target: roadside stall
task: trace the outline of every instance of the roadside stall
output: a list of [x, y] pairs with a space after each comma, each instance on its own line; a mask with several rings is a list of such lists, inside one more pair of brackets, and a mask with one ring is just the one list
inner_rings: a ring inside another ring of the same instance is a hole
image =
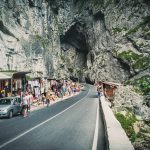
[[41, 78], [41, 83], [40, 81], [41, 87], [41, 94], [45, 92], [47, 88], [48, 89], [50, 87], [49, 83], [47, 79], [48, 78]]
[[31, 80], [27, 81], [28, 85], [27, 83], [27, 90], [28, 92], [32, 92], [34, 96], [34, 97], [38, 98], [40, 96], [41, 92], [41, 88], [40, 81], [41, 83], [41, 78], [34, 78]]
[[0, 72], [0, 98], [10, 96], [11, 94], [12, 79], [11, 79], [13, 74], [9, 72]]
[[17, 72], [13, 74], [12, 81], [12, 93], [15, 94], [18, 90], [25, 91], [26, 91], [27, 84], [26, 75], [26, 74], [31, 73], [29, 71], [27, 72]]
[[48, 83], [50, 87], [51, 90], [53, 86], [56, 85], [56, 81], [57, 82], [55, 78], [48, 78]]
[[102, 83], [104, 94], [106, 98], [110, 101], [112, 101], [114, 98], [115, 93], [117, 89], [117, 85], [118, 86], [122, 85], [118, 83], [108, 82], [99, 82]]

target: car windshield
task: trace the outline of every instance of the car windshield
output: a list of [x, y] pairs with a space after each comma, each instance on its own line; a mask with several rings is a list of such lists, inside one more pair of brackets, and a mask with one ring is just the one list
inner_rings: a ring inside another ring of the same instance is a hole
[[0, 105], [10, 105], [11, 103], [11, 99], [0, 99]]

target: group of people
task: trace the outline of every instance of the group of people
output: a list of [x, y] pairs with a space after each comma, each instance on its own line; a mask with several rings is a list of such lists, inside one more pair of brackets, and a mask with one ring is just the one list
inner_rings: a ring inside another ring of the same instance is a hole
[[23, 112], [22, 112], [24, 117], [27, 117], [30, 111], [31, 105], [36, 102], [38, 104], [42, 103], [44, 107], [45, 103], [47, 107], [49, 106], [51, 101], [54, 101], [60, 98], [64, 98], [62, 97], [67, 96], [75, 95], [77, 91], [78, 93], [80, 90], [80, 84], [75, 83], [77, 82], [68, 81], [65, 81], [61, 82], [54, 82], [51, 86], [47, 91], [45, 89], [44, 91], [38, 98], [33, 96], [34, 95], [30, 92], [27, 92], [27, 91], [24, 93], [20, 94], [22, 97]]
[[30, 112], [31, 106], [33, 102], [34, 97], [33, 96], [31, 92], [24, 92], [26, 93], [22, 93], [22, 98], [23, 112], [22, 113], [24, 117], [27, 117], [28, 116], [28, 112]]
[[42, 97], [41, 97], [43, 105], [46, 104], [47, 104], [47, 108], [49, 106], [50, 102], [50, 101], [54, 101], [58, 99], [59, 98], [63, 98], [65, 96], [71, 96], [73, 93], [75, 96], [76, 92], [79, 92], [80, 90], [80, 85], [71, 81], [66, 81], [64, 82], [59, 82], [61, 83], [54, 82], [56, 83], [52, 84], [50, 89], [46, 92], [42, 93]]

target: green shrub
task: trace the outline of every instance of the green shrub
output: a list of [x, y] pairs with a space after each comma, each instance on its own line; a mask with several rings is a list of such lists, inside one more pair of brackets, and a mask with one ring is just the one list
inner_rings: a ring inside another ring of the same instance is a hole
[[146, 129], [142, 128], [140, 128], [140, 132], [144, 133], [148, 133], [148, 131]]
[[[143, 16], [143, 21], [133, 28], [129, 30], [126, 34], [126, 36], [127, 36], [136, 32], [141, 28], [143, 29], [141, 30], [145, 30], [145, 27], [148, 25], [148, 27], [150, 26], [150, 16], [145, 16], [144, 18]], [[146, 29], [147, 30], [150, 29], [150, 28], [148, 28], [149, 29]]]
[[146, 75], [148, 76], [144, 76], [140, 78], [133, 81], [132, 82], [131, 84], [138, 87], [143, 93], [145, 95], [149, 95], [150, 97], [150, 76]]
[[147, 76], [144, 76], [140, 78], [133, 80], [128, 80], [124, 83], [127, 85], [133, 85], [135, 90], [137, 93], [142, 93], [140, 94], [146, 95], [145, 101], [147, 106], [150, 107], [150, 76], [149, 75], [145, 75]]
[[121, 124], [122, 127], [125, 131], [128, 136], [132, 142], [134, 142], [136, 138], [136, 134], [134, 130], [133, 125], [137, 120], [135, 116], [136, 115], [134, 115], [130, 113], [126, 113], [125, 117], [124, 115], [120, 113], [116, 113], [115, 115], [117, 119]]
[[133, 68], [134, 69], [142, 69], [147, 67], [150, 66], [150, 60], [148, 56], [144, 56], [143, 54], [137, 54], [132, 51], [133, 50], [127, 50], [129, 51], [125, 51], [119, 54], [117, 54], [120, 59], [121, 57], [121, 59], [129, 62]]
[[132, 66], [134, 69], [139, 69], [144, 68], [150, 66], [150, 61], [149, 57], [143, 57], [143, 55], [139, 55], [139, 57], [136, 61]]
[[141, 26], [141, 24], [140, 24], [135, 27], [129, 30], [125, 35], [127, 36], [134, 33], [138, 31]]
[[122, 31], [122, 28], [116, 27], [117, 28], [112, 28], [112, 30], [114, 34], [118, 33]]
[[126, 60], [130, 62], [134, 61], [134, 60], [138, 59], [139, 55], [135, 53], [131, 50], [127, 50], [129, 51], [125, 51], [119, 54], [118, 55], [119, 58]]
[[120, 28], [118, 27], [114, 27], [116, 28], [112, 28], [112, 32], [115, 34], [119, 33], [123, 31], [126, 31], [128, 29], [125, 27]]

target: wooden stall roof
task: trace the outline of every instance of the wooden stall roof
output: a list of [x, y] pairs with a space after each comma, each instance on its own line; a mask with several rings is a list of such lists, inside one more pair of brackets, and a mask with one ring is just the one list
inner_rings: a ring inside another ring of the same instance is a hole
[[123, 85], [123, 84], [111, 82], [102, 82], [100, 83], [106, 84], [112, 86], [119, 86]]

